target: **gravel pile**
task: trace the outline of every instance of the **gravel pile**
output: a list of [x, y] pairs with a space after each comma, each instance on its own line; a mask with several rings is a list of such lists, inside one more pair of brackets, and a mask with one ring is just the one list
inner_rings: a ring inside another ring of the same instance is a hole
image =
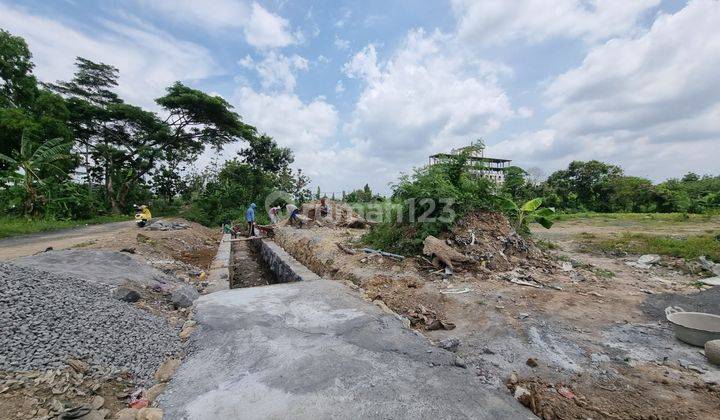
[[128, 369], [142, 381], [148, 381], [167, 355], [178, 352], [180, 348], [178, 332], [163, 319], [112, 298], [107, 285], [95, 284], [73, 277], [10, 264], [0, 264], [0, 370], [16, 371], [23, 370], [56, 368], [64, 366], [68, 358], [84, 359], [92, 364], [119, 370]]

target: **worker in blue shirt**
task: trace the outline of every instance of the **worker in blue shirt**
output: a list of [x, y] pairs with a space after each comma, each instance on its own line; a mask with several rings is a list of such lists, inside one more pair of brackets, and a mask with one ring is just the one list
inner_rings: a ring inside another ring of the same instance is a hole
[[246, 212], [246, 220], [248, 224], [249, 234], [250, 237], [254, 236], [255, 213], [256, 204], [252, 202]]

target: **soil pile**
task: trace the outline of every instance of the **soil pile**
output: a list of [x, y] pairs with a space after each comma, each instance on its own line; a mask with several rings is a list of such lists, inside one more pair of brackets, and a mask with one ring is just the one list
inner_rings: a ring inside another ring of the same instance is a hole
[[164, 319], [112, 298], [107, 285], [90, 283], [82, 279], [63, 274], [58, 274], [10, 264], [0, 264], [0, 346], [3, 350], [0, 356], [0, 370], [15, 371], [63, 367], [70, 358], [85, 360], [94, 366], [105, 367], [115, 370], [128, 370], [142, 381], [150, 380], [155, 371], [168, 355], [179, 351], [180, 345], [176, 330], [167, 323]]
[[[469, 214], [456, 222], [450, 232], [443, 236], [447, 244], [451, 246], [454, 250], [471, 260], [492, 271], [508, 271], [518, 266], [522, 262], [524, 266], [530, 261], [542, 258], [542, 254], [531, 241], [520, 236], [511, 226], [506, 216], [500, 213], [487, 211], [478, 211]], [[452, 257], [454, 261], [459, 260]]]

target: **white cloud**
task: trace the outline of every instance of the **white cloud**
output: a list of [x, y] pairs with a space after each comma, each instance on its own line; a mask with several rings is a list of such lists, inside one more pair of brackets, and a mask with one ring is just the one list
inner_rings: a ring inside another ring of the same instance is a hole
[[694, 0], [674, 15], [660, 14], [646, 33], [632, 38], [614, 39], [591, 49], [580, 66], [556, 77], [548, 86], [546, 95], [555, 113], [547, 119], [547, 129], [524, 134], [497, 145], [495, 149], [524, 161], [566, 162], [572, 159], [602, 159], [621, 164], [631, 173], [653, 177], [657, 180], [692, 170], [699, 172], [716, 170], [720, 154], [716, 146], [720, 143], [720, 86], [717, 82], [717, 70], [720, 66], [720, 33], [716, 30], [720, 18], [720, 3], [712, 0]]
[[503, 66], [491, 66], [453, 44], [453, 39], [438, 32], [427, 34], [421, 30], [410, 31], [401, 47], [387, 62], [378, 63], [376, 48], [371, 44], [355, 55], [345, 67], [346, 75], [363, 79], [365, 85], [346, 130], [356, 145], [366, 145], [367, 156], [380, 158], [396, 167], [398, 171], [423, 163], [429, 154], [467, 143], [496, 129], [503, 121], [516, 116], [505, 93], [497, 84], [497, 71]]
[[498, 43], [519, 39], [534, 43], [555, 37], [580, 38], [590, 41], [605, 39], [609, 37], [628, 34], [637, 30], [638, 20], [647, 12], [659, 4], [660, 0], [520, 0], [513, 1], [498, 0], [452, 0], [452, 7], [458, 19], [458, 35], [464, 40], [478, 43]]
[[335, 92], [339, 94], [345, 91], [345, 88], [343, 83], [342, 80], [338, 80], [335, 87]]
[[201, 79], [216, 73], [215, 64], [210, 54], [205, 48], [193, 43], [181, 40], [140, 21], [118, 23], [105, 20], [90, 34], [52, 19], [34, 15], [21, 9], [10, 7], [0, 3], [0, 26], [26, 39], [34, 56], [35, 72], [42, 81], [70, 80], [74, 72], [74, 58], [78, 56], [114, 65], [120, 69], [119, 94], [129, 102], [156, 109], [153, 99], [163, 94], [165, 88], [177, 80]]
[[253, 3], [249, 22], [245, 25], [244, 30], [247, 42], [251, 45], [258, 48], [270, 48], [283, 47], [297, 42], [297, 37], [289, 32], [289, 22], [285, 19], [268, 11], [257, 3]]
[[341, 50], [345, 50], [349, 48], [351, 43], [347, 40], [340, 38], [336, 33], [335, 37], [334, 44], [337, 49]]
[[294, 70], [308, 70], [308, 60], [298, 55], [287, 56], [271, 51], [265, 55], [262, 61], [256, 63], [249, 55], [237, 62], [243, 67], [256, 70], [261, 80], [261, 84], [264, 89], [270, 90], [277, 89], [292, 92], [296, 85]]
[[304, 38], [303, 34], [298, 31], [292, 32], [289, 21], [282, 17], [269, 11], [256, 2], [249, 4], [245, 1], [235, 0], [215, 0], [210, 3], [191, 0], [140, 0], [143, 5], [154, 9], [163, 15], [184, 23], [188, 23], [202, 28], [210, 32], [222, 30], [242, 29], [247, 43], [259, 49], [283, 47], [302, 42]]

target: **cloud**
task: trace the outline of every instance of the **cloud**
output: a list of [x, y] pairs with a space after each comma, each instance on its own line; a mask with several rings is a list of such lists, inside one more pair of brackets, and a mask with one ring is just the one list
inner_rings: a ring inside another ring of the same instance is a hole
[[269, 90], [277, 89], [290, 92], [294, 90], [296, 83], [294, 72], [295, 70], [308, 70], [308, 60], [296, 54], [289, 57], [272, 51], [264, 56], [263, 60], [257, 63], [248, 55], [237, 63], [243, 67], [256, 70], [261, 80], [261, 84], [263, 88]]
[[247, 43], [256, 48], [261, 49], [285, 47], [292, 44], [301, 43], [304, 37], [301, 32], [297, 31], [293, 33], [288, 20], [269, 11], [256, 2], [249, 4], [245, 1], [233, 0], [214, 0], [212, 4], [190, 0], [139, 0], [143, 5], [155, 10], [161, 14], [179, 22], [188, 23], [206, 30], [210, 32], [237, 29], [242, 29]]
[[632, 33], [638, 30], [638, 21], [646, 13], [659, 4], [660, 0], [520, 0], [510, 2], [503, 0], [452, 0], [452, 8], [458, 20], [457, 32], [460, 38], [466, 41], [494, 44], [515, 40], [524, 40], [531, 43], [537, 43], [554, 37], [579, 38], [589, 41], [595, 41]]
[[345, 88], [343, 83], [342, 80], [338, 80], [335, 87], [335, 92], [339, 94], [345, 91]]
[[496, 149], [524, 161], [546, 161], [566, 162], [572, 159], [603, 159], [621, 164], [629, 170], [658, 180], [690, 170], [701, 172], [715, 170], [720, 154], [716, 149], [720, 138], [720, 86], [717, 82], [717, 70], [720, 66], [720, 33], [715, 29], [720, 18], [720, 2], [708, 0], [695, 0], [674, 14], [659, 14], [649, 30], [638, 36], [612, 40], [591, 49], [580, 65], [558, 76], [548, 84], [545, 94], [554, 112], [546, 121], [547, 129], [526, 133], [497, 145]]
[[35, 72], [42, 81], [70, 80], [74, 72], [74, 58], [78, 56], [114, 65], [120, 69], [118, 93], [129, 102], [155, 109], [154, 98], [161, 96], [165, 88], [177, 80], [201, 79], [216, 73], [216, 66], [208, 50], [197, 44], [178, 39], [146, 23], [130, 17], [123, 24], [102, 19], [92, 33], [71, 27], [58, 21], [29, 13], [19, 8], [14, 8], [0, 3], [0, 26], [26, 39], [33, 54], [33, 60], [36, 65]]
[[498, 71], [504, 66], [491, 66], [455, 45], [452, 38], [437, 31], [429, 34], [421, 30], [410, 31], [399, 49], [385, 62], [379, 64], [375, 47], [371, 44], [356, 54], [344, 67], [347, 76], [361, 79], [365, 85], [345, 130], [356, 146], [364, 143], [369, 157], [376, 157], [394, 165], [400, 170], [407, 170], [410, 166], [422, 164], [429, 154], [467, 143], [498, 128], [500, 124], [516, 115], [505, 92], [497, 83]]
[[249, 22], [245, 25], [244, 30], [247, 42], [251, 45], [258, 48], [274, 48], [287, 46], [298, 42], [297, 34], [291, 34], [289, 31], [289, 22], [285, 19], [268, 11], [258, 4], [253, 3]]
[[339, 50], [345, 50], [349, 48], [351, 43], [347, 40], [340, 38], [336, 33], [334, 43], [335, 47]]

